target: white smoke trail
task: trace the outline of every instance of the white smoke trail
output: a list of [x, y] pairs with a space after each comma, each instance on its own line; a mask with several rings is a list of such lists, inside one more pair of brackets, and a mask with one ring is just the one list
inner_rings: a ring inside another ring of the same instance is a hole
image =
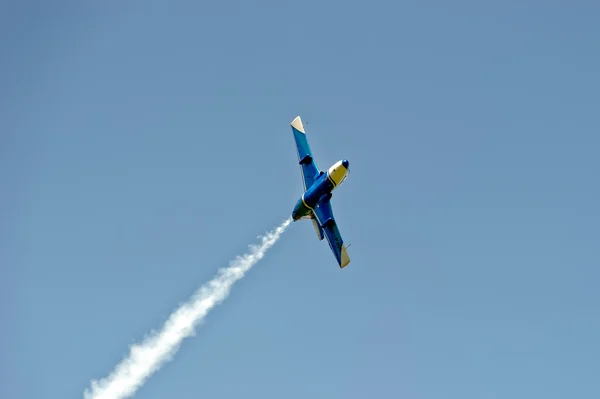
[[291, 222], [291, 217], [278, 227], [262, 236], [260, 245], [251, 245], [249, 252], [234, 259], [227, 268], [220, 269], [216, 277], [197, 290], [187, 303], [185, 303], [172, 313], [160, 332], [152, 334], [141, 343], [131, 346], [129, 354], [114, 370], [110, 375], [99, 381], [92, 380], [90, 389], [86, 389], [84, 393], [84, 399], [120, 399], [129, 397], [135, 393], [138, 388], [142, 386], [149, 376], [156, 371], [176, 353], [183, 339], [194, 334], [194, 327], [200, 322], [214, 306], [220, 303], [228, 296], [231, 286], [245, 275], [245, 273], [265, 255], [266, 251], [274, 245]]

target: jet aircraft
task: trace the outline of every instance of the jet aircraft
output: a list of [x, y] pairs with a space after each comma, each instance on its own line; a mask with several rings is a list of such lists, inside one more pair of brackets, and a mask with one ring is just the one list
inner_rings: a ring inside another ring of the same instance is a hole
[[291, 123], [293, 135], [297, 149], [297, 153], [304, 187], [304, 192], [296, 204], [292, 212], [293, 221], [308, 219], [312, 220], [318, 239], [326, 238], [340, 268], [347, 266], [350, 261], [347, 251], [333, 214], [331, 202], [332, 192], [348, 177], [349, 163], [346, 159], [339, 160], [325, 171], [320, 170], [315, 162], [309, 145], [301, 118], [297, 116]]

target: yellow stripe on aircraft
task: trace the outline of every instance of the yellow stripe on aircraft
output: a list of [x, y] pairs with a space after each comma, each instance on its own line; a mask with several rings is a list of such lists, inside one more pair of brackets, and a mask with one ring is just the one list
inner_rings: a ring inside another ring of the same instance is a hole
[[331, 167], [329, 168], [328, 173], [328, 177], [334, 186], [338, 186], [343, 180], [346, 175], [347, 171], [347, 170], [344, 166], [341, 161], [339, 161]]

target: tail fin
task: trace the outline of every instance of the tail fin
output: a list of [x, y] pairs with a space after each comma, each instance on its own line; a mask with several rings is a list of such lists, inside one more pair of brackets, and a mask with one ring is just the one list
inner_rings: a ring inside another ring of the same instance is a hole
[[317, 234], [319, 240], [323, 240], [324, 238], [324, 233], [323, 231], [314, 217], [313, 216], [312, 221], [313, 225]]

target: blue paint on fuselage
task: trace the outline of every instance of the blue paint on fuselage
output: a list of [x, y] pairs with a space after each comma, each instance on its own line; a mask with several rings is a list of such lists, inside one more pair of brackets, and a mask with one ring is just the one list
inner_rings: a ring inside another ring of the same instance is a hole
[[292, 217], [294, 221], [298, 220], [301, 218], [310, 214], [317, 203], [323, 196], [332, 192], [335, 187], [327, 175], [327, 172], [323, 172], [307, 190], [297, 202], [292, 212]]

